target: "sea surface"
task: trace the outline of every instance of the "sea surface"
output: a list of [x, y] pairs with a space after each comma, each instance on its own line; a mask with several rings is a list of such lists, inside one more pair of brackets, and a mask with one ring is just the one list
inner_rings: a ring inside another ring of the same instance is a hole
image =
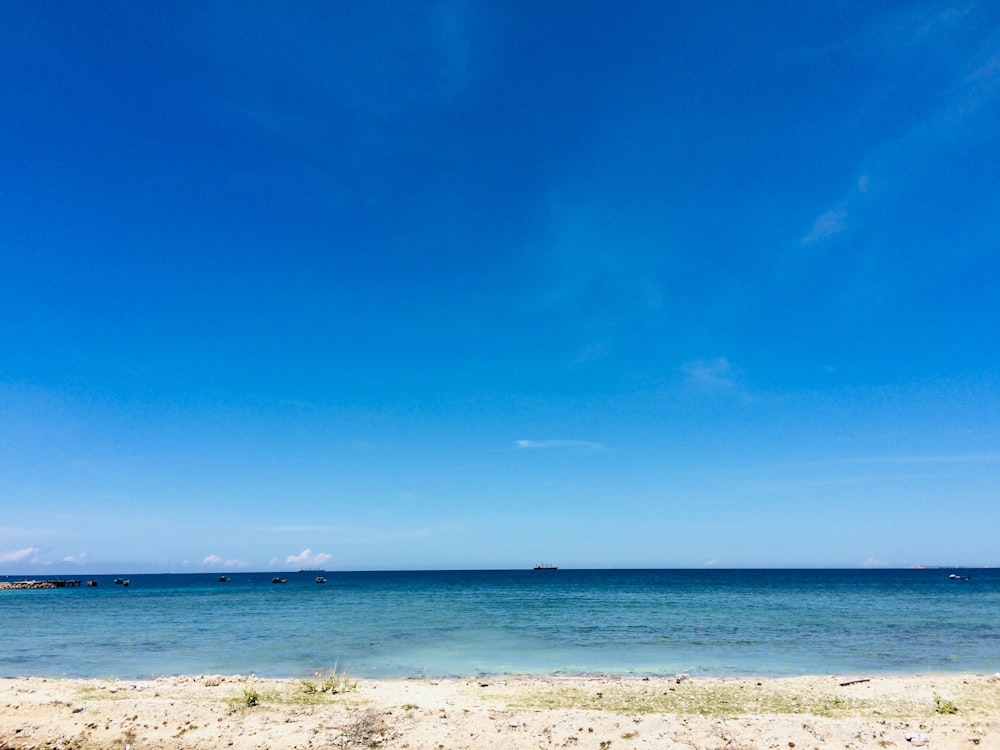
[[[859, 675], [951, 672], [992, 673], [1000, 671], [1000, 570], [562, 570], [548, 571], [326, 572], [326, 584], [315, 583], [316, 573], [233, 573], [226, 584], [215, 574], [129, 575], [130, 586], [114, 585], [112, 576], [90, 576], [99, 586], [40, 590], [0, 590], [0, 676], [137, 678], [178, 674], [256, 674], [263, 677], [300, 677], [335, 668], [356, 677], [425, 677], [515, 674], [570, 674], [760, 676], [811, 674]], [[288, 579], [286, 584], [272, 584], [274, 574]], [[950, 580], [952, 572], [969, 580]]]

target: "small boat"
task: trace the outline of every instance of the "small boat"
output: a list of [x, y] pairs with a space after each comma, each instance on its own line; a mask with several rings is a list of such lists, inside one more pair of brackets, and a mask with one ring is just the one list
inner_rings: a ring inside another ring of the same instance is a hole
[[220, 583], [225, 583], [230, 582], [230, 578], [225, 576], [220, 576], [218, 580], [219, 580]]
[[273, 577], [272, 579], [272, 583], [275, 584], [283, 584], [287, 582], [287, 579], [277, 577]]
[[326, 583], [326, 578], [321, 576], [317, 576], [314, 581], [318, 584], [322, 584]]
[[119, 578], [115, 578], [113, 581], [114, 584], [123, 584], [123, 580]]
[[970, 576], [966, 575], [962, 576], [955, 574], [950, 574], [948, 579], [955, 580], [961, 580], [965, 581], [970, 580]]
[[538, 563], [534, 565], [533, 570], [537, 571], [544, 570], [557, 570], [558, 566], [545, 563]]
[[124, 587], [128, 587], [130, 585], [130, 581], [129, 579], [125, 579], [121, 582]]

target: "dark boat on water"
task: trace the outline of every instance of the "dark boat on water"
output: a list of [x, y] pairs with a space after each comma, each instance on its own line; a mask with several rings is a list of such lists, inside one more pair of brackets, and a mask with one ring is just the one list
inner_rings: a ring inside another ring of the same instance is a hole
[[545, 563], [539, 563], [534, 565], [533, 570], [537, 571], [544, 570], [557, 570], [558, 566]]

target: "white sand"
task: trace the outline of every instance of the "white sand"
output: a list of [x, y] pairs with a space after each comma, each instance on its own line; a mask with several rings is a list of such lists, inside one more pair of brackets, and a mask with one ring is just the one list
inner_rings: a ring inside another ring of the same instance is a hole
[[[210, 676], [164, 678], [149, 682], [24, 678], [0, 680], [0, 748], [124, 749], [195, 748], [273, 749], [286, 748], [561, 748], [616, 750], [631, 748], [696, 748], [736, 750], [742, 748], [1000, 748], [1000, 675], [881, 677], [841, 686], [858, 675], [757, 680], [592, 678], [534, 678], [359, 681], [344, 693], [322, 692], [322, 677], [309, 681], [315, 692], [301, 681]], [[257, 706], [246, 706], [248, 694], [258, 696]]]

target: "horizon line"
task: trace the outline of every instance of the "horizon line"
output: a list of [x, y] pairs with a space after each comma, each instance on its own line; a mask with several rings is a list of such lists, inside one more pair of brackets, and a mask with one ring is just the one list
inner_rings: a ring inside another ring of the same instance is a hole
[[[72, 579], [81, 575], [99, 576], [140, 575], [150, 576], [157, 575], [270, 575], [276, 573], [294, 574], [299, 573], [307, 574], [316, 573], [334, 574], [347, 573], [449, 573], [534, 571], [533, 566], [504, 568], [456, 568], [338, 569], [333, 570], [320, 568], [296, 569], [225, 570], [136, 572], [132, 573], [87, 572], [34, 574], [28, 573], [0, 573], [3, 578], [28, 578], [32, 580], [55, 579]], [[584, 567], [556, 566], [548, 571], [599, 572], [658, 571], [850, 571], [958, 570], [991, 570], [1000, 568], [996, 565], [942, 564], [936, 565], [886, 566], [733, 566], [627, 567]]]

